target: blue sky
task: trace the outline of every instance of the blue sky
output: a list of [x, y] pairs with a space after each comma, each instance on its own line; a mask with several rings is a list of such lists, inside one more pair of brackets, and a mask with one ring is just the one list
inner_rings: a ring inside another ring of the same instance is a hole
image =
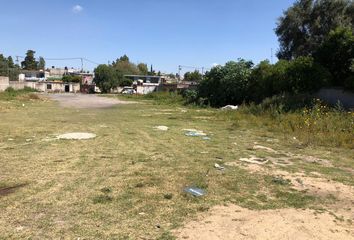
[[[217, 0], [92, 0], [82, 1], [62, 0], [58, 1], [38, 0], [27, 1], [27, 0], [2, 1], [0, 9], [0, 53], [15, 56], [23, 56], [28, 48], [37, 51], [36, 56], [42, 56], [48, 58], [59, 58], [84, 57], [99, 63], [107, 63], [126, 53], [134, 63], [141, 62], [153, 64], [154, 68], [166, 72], [177, 72], [178, 65], [209, 67], [215, 63], [221, 64], [241, 57], [257, 63], [261, 60], [270, 58], [271, 48], [278, 49], [278, 43], [274, 30], [277, 19], [285, 9], [292, 5], [295, 0]], [[47, 66], [57, 66], [80, 67], [80, 61], [47, 61]], [[93, 64], [85, 63], [85, 68], [90, 70], [94, 68]]]

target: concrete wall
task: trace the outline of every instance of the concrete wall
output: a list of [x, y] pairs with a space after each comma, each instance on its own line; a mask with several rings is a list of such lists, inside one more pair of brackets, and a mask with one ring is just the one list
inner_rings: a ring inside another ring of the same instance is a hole
[[11, 87], [16, 90], [19, 90], [24, 89], [25, 86], [24, 82], [14, 81], [10, 81], [9, 83], [10, 87]]
[[0, 76], [0, 91], [2, 91], [6, 90], [9, 86], [9, 79], [8, 77]]
[[354, 108], [354, 93], [352, 92], [346, 91], [342, 89], [338, 88], [324, 88], [315, 94], [315, 97], [320, 99], [332, 105], [336, 105], [338, 101], [346, 108]]
[[142, 85], [144, 86], [138, 85], [136, 91], [137, 89], [137, 94], [146, 94], [151, 93], [157, 90], [158, 86], [156, 85]]

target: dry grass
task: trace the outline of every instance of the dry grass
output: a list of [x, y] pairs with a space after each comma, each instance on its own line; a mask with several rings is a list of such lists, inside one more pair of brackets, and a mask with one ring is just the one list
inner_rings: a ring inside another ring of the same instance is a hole
[[[287, 167], [289, 171], [321, 172], [326, 178], [353, 185], [353, 149], [329, 148], [307, 146], [280, 131], [273, 131], [253, 116], [243, 115], [228, 120], [215, 110], [151, 104], [147, 102], [129, 105], [121, 105], [108, 109], [63, 109], [53, 102], [33, 101], [23, 98], [10, 102], [0, 100], [0, 106], [9, 104], [13, 107], [8, 111], [0, 113], [0, 186], [8, 187], [23, 184], [28, 184], [5, 196], [0, 196], [0, 238], [7, 239], [31, 238], [36, 239], [157, 239], [173, 239], [170, 231], [199, 212], [204, 211], [215, 205], [230, 203], [253, 209], [264, 209], [290, 207], [298, 208], [326, 206], [327, 196], [317, 196], [294, 190], [287, 184], [278, 184], [270, 174], [251, 173], [242, 166], [227, 167], [224, 172], [214, 168], [215, 163], [223, 164], [253, 155], [261, 157], [277, 157], [272, 153], [252, 149], [254, 142], [277, 150], [327, 159], [333, 166], [324, 166], [299, 159], [290, 159], [295, 163]], [[57, 134], [80, 131], [96, 133], [98, 138], [85, 141], [59, 141], [50, 139]], [[205, 189], [207, 193], [204, 197], [194, 198], [183, 193], [184, 186], [197, 186]], [[193, 128], [207, 132], [211, 140], [185, 136], [182, 129]], [[166, 133], [153, 128], [159, 125], [165, 125], [170, 128]]]

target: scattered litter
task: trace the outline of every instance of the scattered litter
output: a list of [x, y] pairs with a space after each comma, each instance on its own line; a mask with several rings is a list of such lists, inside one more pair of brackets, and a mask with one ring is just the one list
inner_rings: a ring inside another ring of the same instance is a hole
[[25, 104], [22, 104], [23, 107], [25, 107]]
[[68, 133], [57, 136], [57, 139], [70, 140], [82, 140], [91, 139], [96, 137], [96, 134], [91, 133], [79, 132], [74, 132], [72, 133]]
[[204, 137], [201, 139], [206, 140], [211, 140], [211, 138], [209, 137]]
[[206, 154], [210, 153], [205, 151], [203, 152], [199, 152], [202, 154]]
[[259, 145], [257, 145], [253, 146], [253, 149], [256, 150], [264, 150], [271, 153], [276, 153], [278, 152], [273, 149], [268, 147], [267, 147]]
[[203, 196], [205, 193], [205, 191], [199, 188], [193, 187], [187, 187], [183, 190], [188, 193], [189, 193], [194, 196], [197, 197]]
[[24, 141], [29, 142], [33, 141], [31, 140], [33, 139], [27, 139]]
[[238, 106], [236, 105], [228, 105], [221, 108], [223, 110], [237, 110], [238, 108]]
[[103, 128], [107, 128], [109, 127], [105, 125], [101, 125], [98, 127]]
[[141, 212], [137, 214], [141, 215], [145, 215], [147, 213]]
[[165, 131], [166, 131], [170, 128], [169, 127], [165, 126], [155, 126], [154, 128], [158, 130]]
[[14, 139], [10, 138], [9, 137], [8, 141], [14, 141]]
[[207, 136], [207, 134], [202, 131], [194, 129], [184, 129], [182, 130], [186, 131], [185, 135], [188, 136], [194, 137]]
[[223, 170], [226, 168], [221, 166], [217, 163], [216, 164], [215, 162], [214, 167], [219, 170]]
[[257, 164], [262, 165], [267, 163], [269, 161], [266, 159], [262, 158], [258, 158], [254, 156], [249, 157], [251, 158], [241, 158], [238, 160], [245, 162], [253, 164]]

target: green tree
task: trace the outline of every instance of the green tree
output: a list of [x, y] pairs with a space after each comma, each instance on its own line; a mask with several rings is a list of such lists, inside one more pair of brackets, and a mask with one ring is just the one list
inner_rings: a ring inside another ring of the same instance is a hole
[[327, 84], [330, 78], [330, 73], [322, 66], [315, 62], [312, 57], [299, 57], [291, 62], [286, 71], [286, 77], [287, 84], [284, 90], [288, 92], [297, 94], [298, 93], [308, 92], [312, 92], [317, 90]]
[[44, 70], [45, 69], [45, 65], [46, 65], [45, 61], [43, 57], [41, 57], [39, 58], [38, 69], [40, 70]]
[[147, 64], [141, 63], [140, 62], [137, 66], [139, 70], [141, 75], [147, 75], [148, 73], [148, 69]]
[[311, 56], [323, 42], [331, 30], [333, 30], [339, 27], [347, 27], [353, 30], [354, 3], [350, 0], [298, 0], [288, 9], [284, 13], [279, 19], [275, 31], [278, 37], [280, 44], [280, 49], [277, 55], [279, 59], [294, 59], [300, 56]]
[[328, 37], [324, 41], [314, 55], [316, 61], [326, 68], [332, 75], [332, 85], [339, 86], [344, 86], [345, 82], [353, 73], [351, 67], [354, 57], [354, 37], [353, 32], [349, 29], [339, 28], [334, 31], [331, 31]]
[[232, 61], [225, 64], [225, 66], [220, 66], [214, 67], [208, 72], [206, 74], [204, 78], [200, 83], [198, 87], [198, 97], [205, 100], [206, 103], [217, 107], [223, 106], [229, 104], [239, 104], [246, 100], [248, 96], [248, 92], [253, 63], [250, 61], [240, 59], [236, 62]]
[[139, 69], [135, 64], [130, 62], [128, 56], [125, 55], [121, 57], [115, 62], [113, 62], [112, 66], [119, 72], [123, 75], [136, 75], [140, 74], [140, 70]]
[[201, 73], [198, 71], [196, 70], [192, 72], [186, 72], [184, 75], [184, 80], [187, 81], [192, 81], [199, 82], [201, 81], [203, 77]]
[[21, 63], [22, 68], [26, 70], [37, 70], [38, 68], [38, 63], [35, 59], [35, 51], [31, 50], [28, 50], [26, 54], [26, 55], [25, 59]]
[[99, 88], [100, 88], [101, 92], [106, 93], [110, 92], [112, 88], [119, 86], [119, 77], [117, 72], [113, 67], [103, 64], [97, 67], [94, 71], [95, 75], [94, 81]]
[[12, 57], [10, 55], [7, 59], [7, 63], [9, 68], [15, 68], [15, 65]]

